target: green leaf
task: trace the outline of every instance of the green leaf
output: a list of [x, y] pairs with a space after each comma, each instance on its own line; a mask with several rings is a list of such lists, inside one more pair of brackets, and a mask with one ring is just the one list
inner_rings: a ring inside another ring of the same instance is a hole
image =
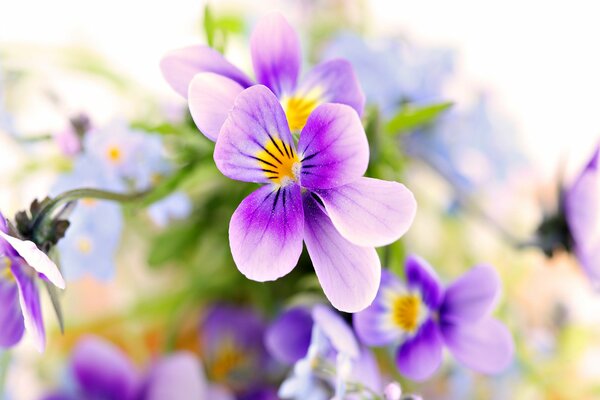
[[395, 135], [412, 131], [412, 130], [431, 124], [444, 112], [450, 108], [453, 104], [452, 102], [445, 102], [441, 103], [437, 103], [424, 106], [416, 106], [408, 104], [403, 105], [392, 119], [386, 123], [385, 129], [387, 133]]
[[215, 33], [217, 29], [217, 25], [212, 12], [210, 5], [206, 4], [204, 11], [204, 16], [203, 23], [204, 33], [205, 33], [208, 46], [214, 47], [215, 43]]

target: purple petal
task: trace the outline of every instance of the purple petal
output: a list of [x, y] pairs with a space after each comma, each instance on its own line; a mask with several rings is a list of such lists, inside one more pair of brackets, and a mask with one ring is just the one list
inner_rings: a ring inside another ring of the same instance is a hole
[[11, 271], [15, 279], [18, 286], [19, 298], [20, 307], [22, 311], [24, 320], [25, 328], [33, 337], [35, 345], [38, 351], [43, 352], [45, 348], [45, 331], [38, 289], [35, 280], [35, 271], [23, 263], [14, 262], [11, 267]]
[[415, 381], [423, 381], [430, 377], [441, 365], [443, 352], [443, 344], [442, 337], [437, 326], [432, 320], [428, 320], [422, 326], [415, 337], [406, 342], [399, 348], [396, 359], [397, 366], [401, 374]]
[[10, 244], [15, 251], [26, 261], [28, 265], [39, 273], [44, 275], [49, 281], [61, 289], [65, 289], [65, 282], [58, 268], [54, 262], [32, 242], [27, 240], [21, 240], [6, 234], [0, 231], [0, 241], [3, 239]]
[[[376, 393], [381, 393], [383, 385], [382, 382], [382, 373], [381, 373], [376, 359], [372, 352], [368, 348], [361, 346], [359, 358], [353, 363], [353, 367], [349, 376], [348, 381], [362, 384]], [[361, 398], [356, 396], [350, 398], [355, 399]]]
[[207, 398], [207, 389], [203, 371], [201, 366], [196, 357], [190, 353], [181, 352], [163, 359], [151, 370], [145, 391], [144, 400], [161, 400], [165, 399], [174, 400], [199, 399]]
[[231, 218], [229, 231], [230, 245], [234, 261], [241, 272], [250, 279], [258, 281], [269, 281], [277, 279], [289, 273], [296, 265], [302, 251], [303, 217], [300, 189], [299, 185], [291, 185], [284, 187], [278, 187], [274, 185], [267, 185], [254, 192], [244, 199]]
[[302, 96], [308, 93], [315, 92], [320, 94], [319, 98], [324, 103], [338, 103], [345, 104], [351, 107], [360, 115], [363, 113], [365, 104], [365, 97], [351, 64], [347, 60], [341, 59], [334, 59], [320, 64], [312, 69], [303, 80], [301, 85], [293, 96]]
[[296, 85], [301, 63], [301, 52], [299, 40], [296, 33], [280, 13], [270, 13], [261, 19], [253, 31], [250, 42], [253, 65], [258, 82], [267, 86], [279, 97], [287, 93], [291, 93]]
[[314, 308], [312, 314], [314, 322], [318, 326], [337, 352], [345, 354], [354, 359], [358, 358], [360, 354], [359, 346], [354, 335], [352, 330], [339, 314], [334, 311], [329, 307], [318, 303]]
[[6, 280], [0, 279], [0, 308], [0, 347], [11, 347], [18, 343], [22, 337], [25, 329], [22, 311], [19, 302], [19, 297], [17, 285]]
[[493, 310], [494, 302], [500, 290], [500, 281], [497, 272], [491, 266], [485, 265], [481, 265], [473, 268], [449, 286], [446, 289], [443, 302], [440, 311], [440, 316], [444, 321], [453, 322], [477, 322]]
[[305, 307], [295, 307], [284, 312], [271, 324], [266, 333], [265, 338], [265, 344], [270, 354], [278, 361], [285, 364], [292, 364], [306, 356], [311, 339], [313, 320], [310, 312]]
[[319, 204], [308, 192], [303, 198], [305, 223], [304, 228], [304, 237], [307, 249], [315, 269], [318, 278], [328, 299], [335, 308], [347, 312], [357, 312], [366, 308], [374, 299], [379, 285], [381, 273], [381, 264], [376, 252], [373, 248], [356, 246], [345, 239], [339, 234]]
[[363, 246], [381, 246], [389, 244], [399, 239], [410, 227], [416, 213], [416, 202], [412, 193], [403, 184], [364, 177], [346, 185], [327, 190], [315, 190], [323, 202], [328, 214], [336, 228], [343, 237], [355, 244]]
[[353, 315], [353, 324], [358, 336], [363, 343], [372, 346], [384, 346], [398, 341], [402, 336], [403, 332], [392, 323], [392, 313], [394, 294], [403, 292], [406, 288], [398, 278], [387, 270], [383, 268], [381, 276], [381, 283], [375, 299], [372, 304], [362, 311]]
[[493, 374], [498, 373], [507, 368], [513, 359], [514, 351], [514, 345], [512, 337], [510, 333], [504, 325], [497, 320], [492, 318], [485, 318], [479, 322], [472, 324], [465, 324], [443, 323], [441, 329], [445, 343], [457, 360], [466, 366], [476, 371], [488, 374]]
[[189, 108], [192, 116], [199, 130], [208, 138], [213, 141], [216, 141], [221, 128], [234, 104], [235, 99], [238, 94], [242, 92], [244, 88], [235, 81], [224, 76], [213, 73], [200, 73], [193, 78], [189, 86], [188, 97]]
[[417, 288], [421, 294], [423, 300], [427, 305], [430, 310], [435, 310], [441, 305], [443, 297], [443, 287], [436, 273], [430, 265], [422, 258], [415, 255], [410, 255], [407, 259], [405, 265], [405, 274], [408, 285], [411, 288]]
[[301, 179], [302, 186], [313, 189], [327, 189], [341, 186], [353, 182], [365, 173], [369, 162], [369, 145], [360, 119], [354, 110], [348, 106], [340, 104], [323, 104], [316, 108], [309, 117], [306, 124], [301, 133], [298, 146], [298, 152], [302, 160]]
[[0, 213], [0, 231], [5, 232], [3, 233], [8, 233], [8, 222], [1, 212]]
[[252, 86], [252, 81], [240, 70], [229, 62], [217, 51], [209, 47], [200, 45], [187, 47], [174, 50], [166, 54], [161, 61], [160, 67], [164, 77], [174, 90], [184, 97], [188, 97], [188, 87], [193, 78], [197, 73], [204, 72], [212, 72], [230, 78], [244, 87]]
[[215, 147], [214, 158], [217, 166], [222, 173], [232, 179], [250, 182], [271, 183], [270, 176], [279, 175], [281, 166], [286, 165], [291, 166], [295, 157], [294, 144], [283, 109], [274, 94], [267, 87], [260, 85], [255, 85], [241, 92], [235, 100], [234, 106], [222, 127]]
[[72, 366], [72, 371], [82, 392], [84, 393], [86, 398], [120, 399], [127, 400], [133, 399], [139, 383], [137, 373], [132, 363], [120, 349], [105, 340], [92, 336], [87, 336], [80, 340], [73, 351]]

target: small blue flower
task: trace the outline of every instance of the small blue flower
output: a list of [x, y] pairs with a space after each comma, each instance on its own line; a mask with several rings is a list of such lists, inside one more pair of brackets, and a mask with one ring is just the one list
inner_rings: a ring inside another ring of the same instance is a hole
[[167, 197], [151, 205], [148, 209], [149, 216], [155, 224], [161, 228], [167, 226], [171, 220], [178, 220], [186, 218], [190, 213], [192, 209], [192, 204], [190, 198], [183, 192], [175, 192]]

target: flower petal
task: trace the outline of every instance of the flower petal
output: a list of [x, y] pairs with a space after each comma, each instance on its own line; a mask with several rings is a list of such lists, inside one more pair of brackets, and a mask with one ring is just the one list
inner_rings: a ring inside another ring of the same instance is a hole
[[235, 99], [239, 93], [243, 92], [243, 87], [233, 80], [221, 75], [213, 73], [199, 73], [192, 80], [189, 86], [188, 97], [189, 108], [193, 119], [201, 132], [212, 141], [216, 141], [221, 128], [234, 104]]
[[39, 352], [43, 352], [45, 348], [45, 329], [43, 319], [39, 294], [34, 277], [33, 270], [27, 271], [31, 268], [23, 263], [18, 263], [14, 262], [11, 267], [11, 271], [18, 285], [19, 301], [23, 316], [25, 328], [33, 337], [35, 346]]
[[304, 237], [307, 249], [322, 287], [331, 304], [340, 311], [351, 312], [357, 312], [366, 308], [374, 299], [379, 285], [381, 273], [381, 266], [380, 261], [374, 248], [360, 247], [349, 242], [339, 234], [317, 201], [307, 192], [303, 196], [305, 222], [304, 227]]
[[339, 313], [337, 313], [329, 307], [318, 303], [314, 308], [312, 314], [314, 322], [318, 326], [334, 348], [338, 353], [342, 353], [354, 359], [358, 358], [360, 354], [359, 346], [352, 330], [344, 320]]
[[408, 230], [415, 216], [417, 204], [411, 191], [399, 183], [363, 177], [351, 183], [332, 189], [315, 191], [321, 199], [330, 218], [340, 234], [352, 243], [363, 246], [381, 246], [389, 244], [399, 239]]
[[408, 285], [411, 288], [416, 288], [420, 291], [423, 300], [427, 305], [430, 310], [436, 310], [442, 302], [444, 289], [434, 269], [422, 258], [415, 255], [410, 255], [407, 259], [405, 265], [405, 274]]
[[23, 259], [34, 269], [39, 273], [44, 275], [48, 280], [61, 289], [65, 289], [65, 282], [58, 268], [54, 262], [32, 242], [27, 240], [21, 240], [8, 235], [1, 231], [0, 232], [0, 237], [7, 241]]
[[0, 279], [0, 304], [3, 304], [0, 308], [0, 347], [11, 347], [20, 341], [23, 335], [25, 327], [24, 325], [23, 316], [19, 302], [18, 287], [14, 283]]
[[268, 87], [279, 97], [286, 93], [291, 93], [296, 85], [301, 63], [301, 52], [299, 40], [294, 30], [280, 13], [270, 13], [261, 19], [253, 31], [250, 42], [253, 65], [258, 82]]
[[212, 72], [230, 78], [244, 87], [252, 86], [252, 81], [240, 70], [228, 61], [217, 51], [209, 47], [201, 45], [196, 45], [178, 49], [171, 51], [164, 56], [160, 63], [160, 67], [164, 78], [174, 90], [184, 97], [188, 96], [188, 87], [193, 78], [197, 73], [204, 72]]
[[351, 64], [347, 60], [341, 59], [334, 59], [322, 63], [313, 68], [302, 81], [300, 86], [296, 91], [294, 97], [301, 97], [311, 93], [317, 93], [320, 100], [324, 103], [338, 103], [345, 104], [351, 107], [360, 115], [363, 113], [365, 104], [365, 97]]
[[348, 106], [340, 104], [323, 104], [316, 108], [309, 117], [306, 124], [301, 133], [298, 145], [298, 152], [302, 161], [301, 175], [301, 183], [303, 187], [314, 189], [327, 189], [341, 186], [354, 181], [365, 173], [369, 162], [369, 147], [366, 135], [359, 117], [355, 111]]
[[300, 187], [296, 185], [291, 185], [284, 187], [278, 187], [274, 185], [267, 185], [254, 192], [244, 199], [231, 218], [229, 231], [230, 245], [234, 261], [241, 272], [250, 279], [258, 281], [268, 281], [275, 280], [289, 273], [296, 266], [302, 250], [303, 212], [301, 201]]
[[85, 398], [96, 398], [133, 400], [139, 383], [137, 373], [133, 364], [122, 351], [111, 343], [93, 336], [86, 336], [78, 342], [73, 351], [73, 357], [71, 363], [73, 373]]
[[468, 367], [479, 372], [490, 374], [498, 373], [508, 367], [514, 356], [514, 344], [510, 333], [502, 323], [493, 318], [486, 318], [474, 324], [442, 323], [441, 330], [446, 344], [456, 359]]
[[443, 352], [443, 344], [442, 337], [437, 326], [432, 320], [427, 320], [420, 329], [415, 337], [404, 343], [399, 349], [396, 358], [396, 363], [401, 374], [415, 381], [423, 381], [430, 377], [441, 365]]
[[402, 330], [390, 323], [393, 306], [392, 302], [395, 297], [389, 295], [405, 291], [405, 287], [399, 279], [393, 274], [384, 268], [381, 275], [381, 282], [375, 299], [372, 304], [365, 309], [353, 315], [353, 324], [356, 332], [360, 340], [365, 344], [372, 346], [384, 346], [398, 341], [403, 335]]
[[216, 143], [214, 154], [215, 163], [222, 173], [232, 179], [250, 182], [271, 182], [269, 176], [278, 175], [281, 166], [289, 164], [294, 153], [294, 144], [283, 109], [274, 94], [267, 87], [260, 85], [255, 85], [241, 92], [235, 100], [234, 106], [222, 127]]
[[199, 362], [191, 353], [184, 352], [180, 352], [163, 359], [151, 370], [143, 398], [147, 400], [158, 400], [167, 399], [174, 400], [197, 399], [207, 398], [207, 388], [203, 370]]
[[440, 312], [440, 316], [444, 321], [453, 322], [477, 322], [492, 311], [494, 302], [498, 295], [500, 290], [500, 281], [497, 272], [491, 266], [485, 265], [480, 265], [473, 268], [449, 286], [446, 289]]
[[285, 364], [292, 364], [306, 356], [310, 343], [313, 323], [312, 315], [305, 307], [295, 307], [284, 312], [271, 324], [266, 333], [265, 338], [265, 344], [270, 354], [277, 360]]

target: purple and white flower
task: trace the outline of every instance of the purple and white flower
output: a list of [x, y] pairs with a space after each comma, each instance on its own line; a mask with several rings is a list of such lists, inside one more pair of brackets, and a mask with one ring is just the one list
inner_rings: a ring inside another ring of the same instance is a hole
[[600, 172], [598, 160], [600, 151], [600, 146], [595, 151], [588, 163], [570, 186], [565, 190], [563, 210], [572, 243], [565, 243], [574, 253], [594, 286], [600, 287]]
[[0, 212], [0, 298], [2, 305], [0, 309], [0, 347], [10, 347], [19, 342], [25, 330], [32, 334], [37, 349], [41, 352], [45, 349], [45, 331], [37, 282], [41, 280], [48, 281], [61, 289], [65, 289], [65, 282], [59, 270], [52, 260], [31, 241], [23, 240], [10, 235], [8, 222]]
[[498, 373], [510, 364], [514, 351], [513, 339], [506, 327], [490, 315], [500, 288], [500, 281], [494, 269], [486, 265], [476, 266], [445, 289], [432, 268], [421, 258], [412, 256], [407, 259], [405, 271], [406, 283], [402, 282], [394, 275], [386, 271], [382, 274], [381, 286], [373, 304], [363, 311], [354, 315], [354, 326], [359, 337], [365, 344], [375, 346], [398, 345], [396, 360], [399, 371], [408, 378], [419, 381], [427, 379], [438, 369], [442, 361], [443, 348], [447, 347], [457, 360], [471, 369], [488, 374]]
[[363, 309], [373, 301], [379, 285], [381, 265], [374, 247], [392, 243], [407, 231], [416, 213], [416, 202], [411, 192], [402, 184], [363, 177], [369, 161], [369, 148], [366, 136], [357, 113], [348, 106], [340, 104], [322, 104], [312, 112], [300, 134], [297, 146], [288, 126], [283, 108], [274, 94], [266, 86], [254, 85], [239, 94], [217, 140], [214, 157], [218, 169], [230, 179], [265, 184], [244, 199], [231, 218], [229, 232], [232, 255], [239, 270], [250, 279], [258, 281], [275, 280], [289, 273], [297, 264], [304, 241], [325, 294], [333, 305], [342, 311], [355, 312]]
[[[329, 60], [318, 65], [313, 69], [298, 84], [301, 62], [301, 54], [300, 43], [296, 33], [280, 13], [271, 13], [261, 19], [252, 34], [250, 44], [253, 65], [257, 83], [268, 86], [278, 98], [286, 113], [291, 131], [298, 131], [302, 129], [310, 113], [322, 103], [342, 103], [354, 108], [359, 115], [363, 112], [365, 99], [350, 62], [340, 59]], [[201, 132], [211, 140], [216, 141], [222, 125], [225, 121], [237, 95], [255, 83], [246, 74], [225, 59], [221, 54], [207, 46], [192, 46], [171, 51], [162, 59], [161, 68], [166, 81], [181, 95], [188, 98], [191, 114]]]

